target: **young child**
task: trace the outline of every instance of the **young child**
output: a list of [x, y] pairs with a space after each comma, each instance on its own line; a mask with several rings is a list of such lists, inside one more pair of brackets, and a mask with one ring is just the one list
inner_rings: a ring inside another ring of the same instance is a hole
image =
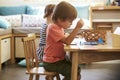
[[[43, 62], [44, 68], [48, 71], [58, 72], [59, 73], [63, 75], [64, 76], [64, 80], [70, 80], [71, 78], [71, 62], [66, 61], [65, 57], [66, 53], [64, 51], [64, 44], [65, 44], [69, 45], [73, 40], [76, 35], [83, 25], [84, 24], [82, 20], [79, 20], [76, 26], [72, 32], [67, 36], [65, 36], [64, 29], [65, 29], [69, 28], [73, 21], [77, 16], [77, 12], [75, 8], [70, 4], [64, 1], [61, 2], [57, 5], [56, 6], [52, 17], [53, 23], [49, 24], [46, 31], [46, 46], [44, 52], [46, 53], [43, 56]], [[78, 72], [78, 80], [80, 80], [80, 75]]]
[[55, 4], [49, 4], [45, 7], [44, 14], [45, 24], [44, 22], [41, 26], [40, 35], [40, 39], [39, 48], [37, 50], [38, 57], [40, 61], [42, 61], [44, 52], [44, 48], [46, 43], [46, 29], [48, 25], [48, 24], [52, 23], [52, 18], [51, 18], [53, 11], [53, 10], [55, 6]]

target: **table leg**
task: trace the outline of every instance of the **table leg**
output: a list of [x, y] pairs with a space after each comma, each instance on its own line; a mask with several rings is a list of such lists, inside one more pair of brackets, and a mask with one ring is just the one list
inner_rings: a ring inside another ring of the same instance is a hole
[[1, 57], [1, 38], [0, 40], [0, 72], [2, 68]]
[[77, 80], [77, 76], [78, 66], [78, 52], [73, 52], [72, 55], [72, 63], [71, 76], [71, 80]]
[[12, 36], [11, 39], [11, 62], [12, 64], [15, 63], [15, 53], [14, 55], [15, 51], [14, 53], [15, 47], [14, 40], [14, 36]]
[[2, 64], [0, 62], [0, 72], [2, 68]]

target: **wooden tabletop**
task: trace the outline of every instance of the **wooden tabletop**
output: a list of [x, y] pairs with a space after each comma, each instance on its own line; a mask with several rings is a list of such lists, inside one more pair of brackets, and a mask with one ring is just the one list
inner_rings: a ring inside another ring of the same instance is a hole
[[120, 52], [120, 47], [114, 47], [106, 44], [102, 45], [103, 44], [93, 45], [85, 45], [76, 44], [72, 45], [65, 45], [64, 48], [65, 51], [109, 51], [113, 52], [111, 51], [116, 52]]

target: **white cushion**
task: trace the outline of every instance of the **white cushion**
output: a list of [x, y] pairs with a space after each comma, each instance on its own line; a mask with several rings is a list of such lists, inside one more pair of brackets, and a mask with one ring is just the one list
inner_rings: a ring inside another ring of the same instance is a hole
[[23, 19], [22, 26], [25, 27], [40, 27], [40, 26], [44, 21], [41, 17], [40, 15], [29, 15], [23, 14]]
[[0, 18], [4, 18], [6, 20], [10, 23], [12, 27], [20, 27], [22, 23], [21, 16], [22, 15], [9, 15], [7, 16], [0, 16]]
[[[82, 18], [82, 19], [84, 23], [83, 27], [80, 29], [90, 29], [90, 21], [88, 19]], [[81, 18], [75, 18], [77, 19], [73, 20], [72, 24], [70, 28], [70, 29], [74, 29], [77, 23], [80, 19]]]

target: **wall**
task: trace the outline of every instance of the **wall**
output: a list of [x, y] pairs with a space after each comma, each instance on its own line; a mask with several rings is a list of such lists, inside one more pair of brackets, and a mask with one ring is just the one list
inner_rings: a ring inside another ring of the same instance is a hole
[[[45, 2], [45, 0], [44, 0], [41, 2], [26, 2], [23, 0], [0, 0], [0, 6], [9, 6], [22, 5], [27, 5], [25, 4], [32, 5], [46, 5], [48, 3], [54, 3], [52, 2]], [[104, 4], [108, 1], [106, 0], [87, 0], [87, 2], [85, 3], [91, 4], [96, 3], [100, 4]], [[73, 3], [74, 4], [75, 3], [76, 4], [77, 3], [78, 6], [78, 3], [80, 4], [84, 2], [80, 2], [79, 0], [79, 2], [75, 2], [75, 0], [73, 0], [72, 4]], [[61, 0], [57, 1], [55, 3], [55, 0], [54, 0], [55, 4], [57, 2], [57, 3]]]

